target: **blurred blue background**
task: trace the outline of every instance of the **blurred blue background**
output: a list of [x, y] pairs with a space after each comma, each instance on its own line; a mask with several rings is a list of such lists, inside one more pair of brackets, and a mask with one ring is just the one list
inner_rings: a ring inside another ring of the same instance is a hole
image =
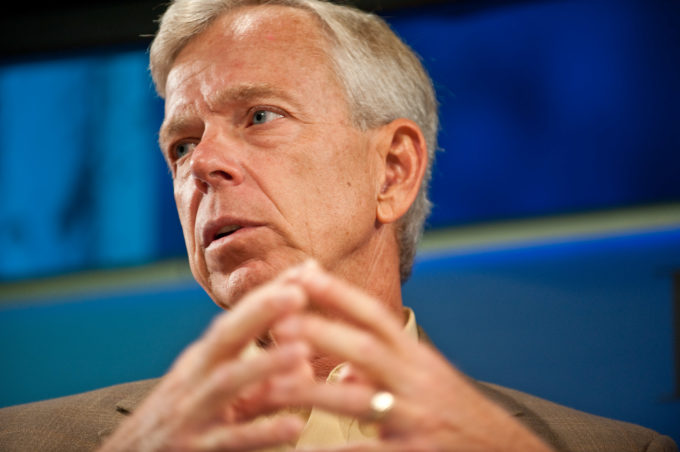
[[[420, 55], [434, 80], [441, 106], [440, 148], [432, 182], [433, 212], [426, 242], [405, 292], [406, 304], [415, 307], [420, 322], [451, 360], [474, 377], [508, 385], [584, 410], [649, 426], [680, 439], [680, 407], [673, 318], [674, 276], [680, 272], [680, 2], [669, 1], [574, 0], [570, 1], [527, 1], [473, 8], [466, 2], [391, 11], [384, 16]], [[147, 73], [145, 47], [130, 47], [64, 54], [6, 62], [0, 68], [0, 188], [4, 194], [0, 214], [0, 406], [57, 396], [130, 380], [161, 375], [184, 346], [197, 336], [217, 310], [190, 278], [182, 261], [186, 253], [171, 194], [171, 180], [155, 141], [164, 110]], [[479, 232], [492, 227], [495, 239]]]

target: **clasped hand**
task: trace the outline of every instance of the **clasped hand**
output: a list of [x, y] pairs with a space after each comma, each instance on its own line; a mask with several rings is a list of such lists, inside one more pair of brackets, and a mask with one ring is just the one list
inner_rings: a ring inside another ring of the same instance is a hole
[[[309, 262], [293, 269], [246, 295], [230, 312], [217, 317], [202, 338], [187, 348], [143, 404], [118, 429], [102, 449], [106, 451], [133, 450], [138, 451], [195, 450], [246, 451], [278, 446], [294, 446], [305, 424], [299, 416], [282, 410], [287, 407], [318, 408], [370, 422], [377, 421], [370, 401], [378, 391], [386, 391], [394, 396], [394, 404], [377, 423], [378, 436], [371, 441], [314, 449], [328, 451], [541, 450], [549, 450], [541, 441], [501, 409], [483, 397], [466, 378], [450, 365], [437, 351], [405, 334], [397, 318], [379, 302], [358, 289], [326, 273], [315, 264]], [[332, 357], [339, 362], [349, 363], [339, 384], [327, 384], [315, 377], [314, 361], [320, 356]], [[245, 352], [254, 341], [265, 336], [273, 337], [274, 344], [252, 356]]]

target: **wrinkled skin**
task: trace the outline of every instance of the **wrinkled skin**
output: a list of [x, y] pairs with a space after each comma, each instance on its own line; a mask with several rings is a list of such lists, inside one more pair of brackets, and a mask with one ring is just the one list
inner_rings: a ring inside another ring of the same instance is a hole
[[[359, 131], [351, 122], [345, 96], [326, 60], [323, 38], [315, 27], [309, 27], [307, 14], [293, 9], [283, 27], [277, 13], [290, 8], [277, 7], [265, 10], [247, 9], [224, 17], [183, 49], [168, 76], [165, 120], [160, 133], [161, 144], [173, 175], [175, 197], [194, 276], [216, 302], [227, 308], [251, 289], [284, 270], [311, 257], [333, 272], [364, 286], [366, 277], [356, 278], [378, 261], [385, 228], [375, 226], [381, 167], [380, 156], [374, 149], [375, 131]], [[243, 227], [229, 236], [207, 243], [205, 235], [212, 227], [232, 224]]]

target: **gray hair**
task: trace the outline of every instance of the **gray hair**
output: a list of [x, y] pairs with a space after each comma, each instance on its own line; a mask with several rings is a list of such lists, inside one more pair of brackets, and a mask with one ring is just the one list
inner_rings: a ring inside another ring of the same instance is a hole
[[226, 12], [245, 6], [264, 5], [282, 5], [309, 11], [319, 23], [330, 44], [330, 61], [345, 90], [354, 124], [363, 131], [384, 125], [398, 118], [407, 118], [414, 121], [422, 131], [428, 148], [428, 165], [417, 197], [407, 212], [397, 223], [397, 236], [400, 260], [400, 277], [403, 284], [410, 276], [417, 245], [423, 230], [425, 220], [432, 207], [427, 195], [435, 151], [438, 126], [437, 105], [433, 85], [419, 59], [409, 47], [399, 39], [384, 21], [374, 14], [320, 0], [174, 0], [161, 18], [159, 30], [150, 47], [150, 69], [157, 92], [164, 98], [167, 78], [176, 57], [189, 41], [206, 30], [211, 23]]

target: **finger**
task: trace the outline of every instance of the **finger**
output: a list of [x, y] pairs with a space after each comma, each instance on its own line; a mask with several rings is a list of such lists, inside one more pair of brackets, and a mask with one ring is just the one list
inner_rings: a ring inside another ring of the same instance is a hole
[[246, 451], [282, 445], [295, 441], [304, 427], [303, 420], [296, 416], [279, 416], [274, 418], [260, 419], [250, 423], [216, 427], [190, 442], [188, 449], [202, 451]]
[[275, 334], [297, 339], [309, 343], [314, 349], [349, 362], [353, 364], [375, 382], [392, 390], [398, 390], [404, 380], [409, 374], [409, 362], [406, 356], [402, 356], [390, 348], [383, 342], [370, 333], [340, 322], [334, 321], [312, 314], [290, 316], [274, 327]]
[[[295, 366], [288, 370], [276, 374], [258, 384], [251, 385], [239, 394], [235, 400], [231, 401], [231, 406], [230, 410], [236, 410], [237, 417], [232, 418], [237, 422], [241, 422], [247, 420], [251, 420], [262, 414], [274, 413], [278, 410], [291, 406], [290, 402], [277, 403], [276, 398], [270, 396], [273, 390], [272, 380], [283, 379], [293, 380], [303, 384], [306, 382], [314, 382], [314, 373], [309, 362], [305, 361], [299, 365]], [[225, 417], [226, 421], [230, 418]]]
[[313, 261], [307, 261], [296, 275], [294, 279], [306, 289], [311, 304], [335, 313], [365, 329], [371, 330], [387, 341], [396, 342], [400, 336], [402, 326], [394, 312], [390, 311], [379, 301], [350, 284], [332, 276], [323, 270]]
[[365, 372], [350, 363], [344, 363], [335, 375], [335, 381], [339, 383], [352, 384], [370, 384], [371, 380], [368, 377]]
[[422, 410], [409, 400], [396, 395], [391, 408], [378, 419], [377, 414], [372, 407], [373, 399], [379, 391], [373, 386], [357, 384], [329, 384], [317, 383], [306, 385], [300, 385], [293, 381], [274, 379], [271, 384], [269, 396], [275, 399], [275, 403], [282, 405], [314, 408], [358, 419], [364, 422], [382, 426], [385, 434], [390, 435], [396, 432], [400, 434], [411, 431], [419, 426], [419, 415], [422, 420]]
[[316, 407], [333, 412], [354, 417], [368, 418], [371, 397], [375, 394], [376, 390], [372, 386], [356, 384], [331, 385], [312, 381], [304, 382], [285, 376], [273, 378], [270, 382], [268, 397], [271, 404], [283, 406], [292, 406], [309, 408]]
[[[206, 421], [215, 417], [217, 413], [222, 413], [232, 400], [237, 398], [240, 392], [244, 391], [247, 387], [261, 383], [275, 375], [284, 374], [304, 364], [309, 354], [309, 349], [305, 344], [293, 343], [266, 352], [253, 358], [237, 360], [224, 363], [217, 367], [202, 384], [195, 388], [191, 398], [188, 402], [189, 408], [196, 416], [195, 421]], [[261, 414], [269, 408], [264, 403], [260, 403], [255, 399], [248, 408], [248, 417]]]
[[257, 337], [262, 335], [279, 319], [294, 311], [302, 309], [306, 302], [306, 296], [299, 286], [277, 280], [255, 290], [243, 298], [231, 311], [220, 316], [215, 320], [205, 335], [204, 346], [204, 358], [207, 363], [214, 363], [237, 355], [246, 345]]

